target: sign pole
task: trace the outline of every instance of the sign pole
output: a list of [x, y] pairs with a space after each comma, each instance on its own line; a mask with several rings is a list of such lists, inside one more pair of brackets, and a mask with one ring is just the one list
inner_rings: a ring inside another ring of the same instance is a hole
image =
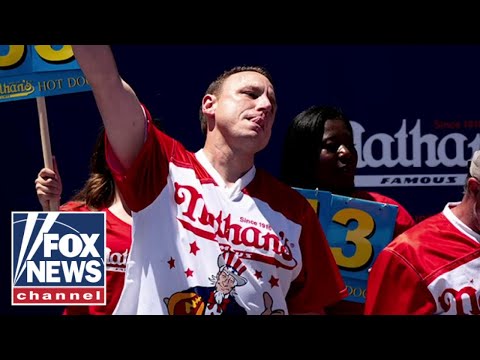
[[[54, 170], [51, 148], [49, 132], [47, 113], [46, 106], [45, 97], [41, 96], [36, 98], [40, 127], [40, 133], [41, 137], [42, 147], [44, 162], [44, 166], [49, 169]], [[53, 200], [49, 202], [49, 211], [59, 211], [59, 201]]]

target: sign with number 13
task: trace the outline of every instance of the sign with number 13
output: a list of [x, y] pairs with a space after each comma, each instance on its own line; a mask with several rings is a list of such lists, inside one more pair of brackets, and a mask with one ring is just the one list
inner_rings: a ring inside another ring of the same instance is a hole
[[365, 303], [365, 293], [369, 270], [381, 250], [392, 240], [398, 208], [394, 205], [337, 195], [326, 191], [300, 189], [295, 189], [307, 198], [317, 213], [337, 264], [348, 289], [348, 297], [344, 300]]

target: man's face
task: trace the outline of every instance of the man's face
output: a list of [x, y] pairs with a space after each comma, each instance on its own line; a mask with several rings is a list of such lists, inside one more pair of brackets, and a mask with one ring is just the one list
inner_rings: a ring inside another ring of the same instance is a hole
[[235, 286], [235, 280], [232, 275], [231, 275], [225, 271], [221, 271], [217, 276], [217, 280], [216, 287], [217, 291], [219, 291], [225, 294], [227, 294], [231, 292]]
[[268, 144], [277, 108], [275, 95], [273, 86], [267, 78], [259, 73], [252, 71], [247, 71], [234, 74], [229, 77], [225, 80], [218, 96], [212, 96], [212, 106], [215, 122], [215, 126], [230, 147], [236, 150], [249, 152], [253, 154], [261, 150]]
[[354, 188], [354, 179], [358, 158], [353, 142], [353, 135], [342, 120], [326, 120], [324, 131], [316, 172], [317, 183], [319, 188], [330, 191], [334, 193], [347, 195]]

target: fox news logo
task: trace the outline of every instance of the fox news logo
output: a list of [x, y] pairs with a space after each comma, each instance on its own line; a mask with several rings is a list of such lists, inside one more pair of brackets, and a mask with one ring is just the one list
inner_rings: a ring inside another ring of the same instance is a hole
[[106, 244], [106, 220], [104, 212], [12, 212], [12, 305], [106, 305], [106, 266], [104, 261]]

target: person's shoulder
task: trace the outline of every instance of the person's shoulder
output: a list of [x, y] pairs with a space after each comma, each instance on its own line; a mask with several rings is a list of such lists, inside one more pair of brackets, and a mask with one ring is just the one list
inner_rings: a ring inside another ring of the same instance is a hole
[[361, 199], [374, 201], [389, 204], [396, 205], [400, 205], [400, 203], [396, 200], [390, 197], [380, 193], [372, 191], [360, 190], [356, 189], [358, 190], [355, 190], [354, 196]]
[[[415, 222], [414, 218], [408, 210], [400, 202], [393, 198], [377, 192], [365, 191], [363, 192], [367, 194], [368, 198], [374, 201], [387, 204], [394, 205], [398, 207], [399, 214], [402, 218], [408, 225], [407, 227], [411, 227]], [[364, 199], [368, 199], [365, 196]]]
[[257, 169], [257, 176], [261, 181], [265, 189], [269, 189], [277, 193], [277, 196], [280, 190], [282, 195], [291, 197], [303, 203], [306, 198], [296, 190], [280, 180], [263, 169]]
[[70, 201], [64, 204], [60, 207], [60, 211], [83, 211], [81, 212], [87, 211], [91, 211], [91, 209], [84, 203], [86, 202], [74, 201]]
[[272, 207], [276, 206], [281, 207], [287, 206], [292, 212], [303, 212], [305, 208], [311, 207], [307, 199], [298, 191], [283, 182], [263, 169], [257, 169], [256, 180], [255, 178], [256, 183], [263, 194], [262, 197], [269, 200], [268, 201]]
[[[403, 232], [394, 238], [390, 244], [386, 247], [392, 248], [396, 248], [404, 246], [412, 247], [423, 246], [429, 246], [428, 244], [431, 238], [431, 234], [437, 233], [439, 228], [443, 228], [444, 229], [448, 222], [448, 221], [442, 212], [430, 216], [418, 223], [407, 229]], [[444, 221], [446, 224], [441, 225]]]

